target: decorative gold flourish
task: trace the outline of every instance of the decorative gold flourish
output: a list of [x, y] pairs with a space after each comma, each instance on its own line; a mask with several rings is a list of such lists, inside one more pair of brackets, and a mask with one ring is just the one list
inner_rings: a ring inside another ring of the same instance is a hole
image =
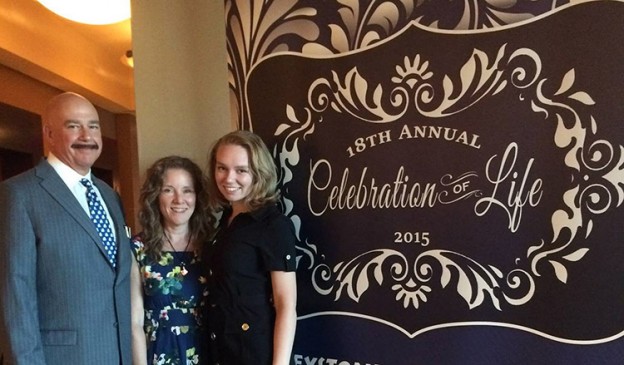
[[533, 0], [530, 11], [515, 0], [477, 0], [472, 2], [474, 6], [467, 7], [464, 3], [455, 1], [387, 0], [380, 1], [340, 0], [319, 2], [315, 1], [279, 0], [225, 0], [226, 31], [231, 109], [238, 128], [253, 130], [252, 118], [247, 107], [247, 80], [252, 69], [264, 58], [276, 52], [293, 52], [312, 56], [337, 54], [369, 47], [382, 40], [401, 32], [407, 27], [415, 23], [434, 28], [461, 30], [491, 28], [518, 22], [554, 9], [568, 1]]
[[[570, 70], [564, 75], [556, 92], [547, 95], [544, 90], [554, 90], [546, 85], [553, 78], [542, 75], [542, 61], [535, 51], [525, 48], [510, 50], [502, 44], [492, 61], [488, 54], [476, 49], [456, 75], [442, 75], [442, 85], [433, 84], [435, 68], [417, 55], [410, 61], [394, 67], [396, 74], [391, 76], [393, 92], [385, 92], [381, 84], [372, 87], [355, 67], [342, 76], [333, 71], [331, 78], [316, 79], [308, 88], [309, 104], [300, 114], [289, 104], [286, 109], [287, 122], [279, 125], [274, 133], [284, 142], [274, 150], [284, 177], [283, 183], [286, 188], [292, 179], [292, 169], [300, 160], [298, 145], [304, 136], [314, 133], [316, 127], [322, 120], [322, 114], [328, 107], [339, 113], [347, 113], [367, 123], [390, 123], [397, 120], [410, 107], [431, 119], [460, 113], [507, 88], [522, 90], [518, 97], [534, 111], [557, 125], [553, 139], [556, 146], [566, 152], [563, 164], [578, 175], [560, 200], [565, 207], [552, 212], [553, 237], [543, 237], [538, 245], [529, 246], [526, 253], [528, 264], [522, 268], [523, 260], [514, 261], [517, 267], [506, 273], [494, 266], [482, 264], [458, 252], [439, 250], [426, 251], [416, 258], [413, 272], [409, 271], [408, 259], [394, 250], [378, 249], [361, 254], [349, 261], [330, 266], [317, 262], [318, 247], [306, 240], [306, 245], [300, 248], [309, 260], [308, 268], [312, 269], [312, 281], [317, 292], [322, 295], [334, 295], [335, 301], [345, 296], [357, 302], [375, 282], [379, 287], [390, 280], [390, 286], [403, 306], [417, 309], [427, 302], [428, 294], [437, 288], [448, 288], [453, 283], [458, 294], [473, 308], [489, 302], [498, 310], [503, 310], [502, 303], [513, 306], [525, 305], [534, 295], [536, 288], [535, 279], [543, 274], [538, 271], [538, 263], [545, 261], [550, 265], [539, 265], [543, 270], [549, 266], [557, 279], [566, 284], [568, 277], [567, 266], [582, 259], [590, 249], [578, 235], [583, 230], [585, 239], [590, 235], [596, 218], [610, 209], [621, 206], [624, 201], [624, 148], [595, 137], [599, 125], [589, 111], [596, 101], [586, 92], [575, 88], [575, 70]], [[430, 88], [443, 90], [436, 98], [409, 97], [420, 93], [424, 85]], [[302, 222], [292, 211], [292, 201], [286, 197], [292, 215], [301, 227]], [[395, 103], [398, 88], [403, 96], [400, 103]], [[439, 278], [439, 285], [432, 285], [432, 278]], [[351, 87], [355, 82], [360, 90]], [[384, 102], [388, 98], [394, 102]]]

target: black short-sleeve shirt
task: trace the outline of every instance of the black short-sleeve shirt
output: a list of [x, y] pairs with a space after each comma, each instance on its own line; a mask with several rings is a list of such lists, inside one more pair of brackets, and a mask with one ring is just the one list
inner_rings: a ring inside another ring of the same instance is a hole
[[209, 301], [208, 313], [211, 336], [212, 352], [215, 358], [213, 363], [230, 364], [251, 364], [258, 365], [270, 362], [272, 357], [272, 338], [275, 313], [272, 304], [270, 271], [296, 271], [295, 246], [296, 238], [292, 222], [273, 204], [251, 212], [238, 214], [228, 227], [227, 223], [231, 213], [230, 209], [224, 212], [215, 238], [207, 250]]

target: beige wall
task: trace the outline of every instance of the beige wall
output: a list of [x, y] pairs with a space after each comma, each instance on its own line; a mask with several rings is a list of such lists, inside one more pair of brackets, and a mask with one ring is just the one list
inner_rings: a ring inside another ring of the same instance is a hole
[[158, 158], [172, 154], [182, 155], [191, 158], [203, 168], [206, 164], [206, 156], [210, 146], [215, 139], [231, 130], [228, 94], [227, 65], [225, 42], [224, 5], [220, 0], [191, 0], [179, 1], [157, 0], [132, 0], [132, 15], [133, 49], [135, 69], [135, 94], [139, 158], [139, 166], [142, 178], [146, 169]]

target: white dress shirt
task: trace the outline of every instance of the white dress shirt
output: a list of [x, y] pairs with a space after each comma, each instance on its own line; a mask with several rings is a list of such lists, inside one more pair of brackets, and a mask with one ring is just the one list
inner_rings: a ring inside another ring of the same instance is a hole
[[101, 195], [96, 185], [92, 182], [90, 170], [85, 176], [81, 175], [70, 167], [61, 161], [51, 153], [49, 153], [47, 160], [76, 198], [88, 216], [90, 217], [89, 207], [86, 196], [87, 189], [80, 181], [83, 177], [91, 181], [95, 191], [102, 205], [107, 213], [107, 218], [116, 240], [117, 240], [117, 231], [112, 227], [115, 227], [113, 220], [104, 200]]

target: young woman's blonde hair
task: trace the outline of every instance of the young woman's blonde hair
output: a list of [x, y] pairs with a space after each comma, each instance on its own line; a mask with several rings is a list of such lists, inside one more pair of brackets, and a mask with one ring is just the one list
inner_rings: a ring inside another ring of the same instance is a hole
[[227, 145], [234, 145], [243, 147], [247, 151], [249, 162], [249, 167], [252, 178], [252, 185], [249, 194], [244, 198], [244, 202], [249, 209], [251, 211], [271, 203], [275, 203], [279, 198], [279, 193], [277, 189], [277, 172], [275, 163], [267, 147], [261, 138], [257, 135], [248, 131], [239, 130], [225, 135], [215, 142], [209, 154], [207, 174], [208, 176], [208, 188], [210, 205], [215, 211], [219, 211], [230, 204], [217, 188], [215, 179], [216, 157], [218, 149], [222, 146]]

